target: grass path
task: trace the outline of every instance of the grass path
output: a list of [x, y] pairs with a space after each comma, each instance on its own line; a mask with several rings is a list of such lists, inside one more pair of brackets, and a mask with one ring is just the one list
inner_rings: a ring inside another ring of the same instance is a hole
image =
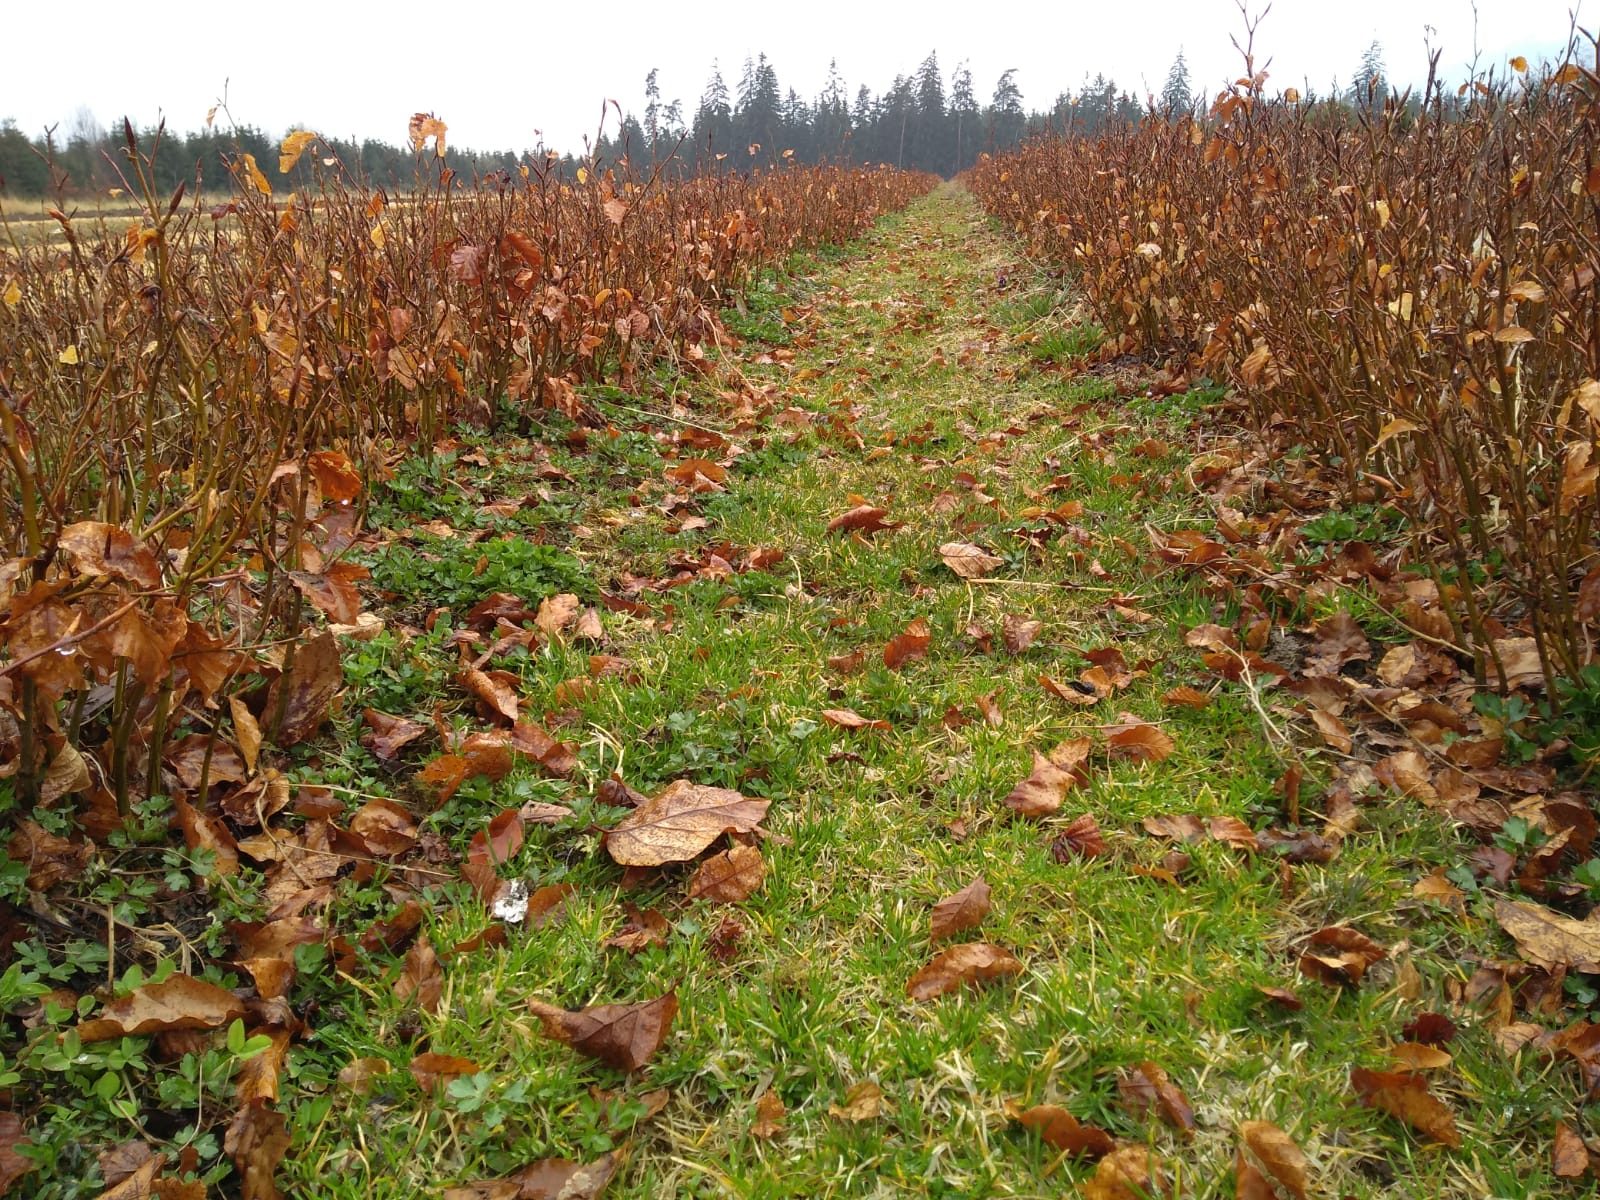
[[[661, 506], [662, 440], [638, 434], [554, 462], [576, 478], [580, 594], [689, 567], [691, 583], [666, 593], [671, 615], [605, 614], [607, 649], [627, 672], [588, 689], [555, 689], [583, 671], [587, 648], [557, 640], [519, 666], [524, 698], [583, 748], [573, 783], [522, 776], [467, 786], [433, 821], [468, 832], [508, 803], [572, 803], [575, 820], [530, 828], [509, 875], [573, 887], [561, 918], [448, 962], [438, 1015], [422, 1015], [380, 983], [356, 992], [300, 1064], [306, 1079], [373, 1055], [396, 1068], [358, 1099], [338, 1085], [296, 1111], [290, 1172], [321, 1195], [409, 1195], [508, 1173], [545, 1156], [586, 1160], [626, 1147], [606, 1196], [1057, 1196], [1092, 1175], [1007, 1118], [1006, 1105], [1058, 1104], [1126, 1142], [1150, 1145], [1197, 1197], [1230, 1196], [1239, 1122], [1273, 1120], [1310, 1156], [1317, 1195], [1420, 1196], [1543, 1195], [1547, 1126], [1562, 1112], [1541, 1067], [1512, 1068], [1487, 1034], [1467, 1026], [1432, 1087], [1458, 1111], [1465, 1148], [1446, 1152], [1354, 1100], [1350, 1068], [1378, 1067], [1417, 1011], [1443, 1007], [1491, 936], [1479, 918], [1412, 897], [1415, 880], [1460, 855], [1450, 832], [1409, 805], [1373, 804], [1331, 864], [1294, 866], [1208, 838], [1183, 847], [1145, 832], [1144, 819], [1189, 814], [1283, 824], [1279, 758], [1262, 733], [1285, 701], [1217, 681], [1183, 639], [1190, 626], [1238, 619], [1236, 601], [1151, 558], [1149, 531], [1209, 527], [1210, 513], [1186, 480], [1186, 466], [1212, 444], [1203, 395], [1117, 400], [1109, 383], [1040, 360], [1080, 339], [1067, 299], [1034, 274], [961, 191], [940, 190], [807, 277], [771, 280], [749, 298], [741, 369], [768, 411], [752, 425], [723, 385], [698, 384], [681, 418], [727, 434], [739, 447], [722, 489]], [[646, 795], [679, 777], [771, 799], [763, 888], [736, 906], [685, 899], [688, 870], [627, 880], [600, 848], [597, 828], [618, 816], [589, 798], [613, 770]], [[645, 1001], [675, 987], [681, 1008], [670, 1036], [649, 1065], [626, 1077], [542, 1036], [528, 1006]], [[907, 981], [930, 959], [929, 910], [981, 874], [993, 892], [983, 926], [954, 938], [1003, 946], [1024, 964], [1021, 975], [921, 1003], [907, 998]], [[1294, 960], [1308, 933], [1348, 924], [1390, 948], [1359, 988], [1331, 988], [1296, 976]], [[1003, 803], [1041, 754], [1081, 737], [1095, 746], [1058, 814], [1028, 820]], [[1149, 1060], [1165, 1069], [1195, 1109], [1193, 1138], [1119, 1102], [1118, 1074]], [[438, 697], [410, 691], [400, 664], [424, 659], [384, 641], [358, 665], [357, 703], [426, 713]], [[482, 907], [450, 890], [429, 916], [432, 944], [452, 947], [485, 928]], [[404, 1069], [422, 1048], [470, 1059], [479, 1071], [430, 1099]], [[1176, 747], [1162, 762], [1108, 754], [1108, 735], [1132, 719], [1154, 723]], [[1049, 693], [1039, 679], [1076, 680], [1095, 662], [1130, 677], [1109, 698], [1079, 705]], [[627, 904], [665, 916], [666, 942], [633, 955], [604, 943], [624, 928]], [[782, 563], [725, 578], [704, 566], [720, 544], [781, 549]], [[1000, 560], [986, 580], [964, 582], [940, 558], [950, 541], [978, 543]], [[905, 526], [869, 536], [827, 531], [830, 520], [865, 502]], [[927, 656], [888, 669], [882, 648], [920, 618], [931, 632]], [[1087, 813], [1103, 831], [1106, 853], [1086, 855], [1068, 830]], [[773, 1092], [786, 1113], [771, 1137], [752, 1133], [759, 1099]], [[847, 708], [887, 729], [836, 729], [822, 714]], [[1208, 693], [1203, 710], [1162, 701], [1179, 686]], [[1313, 755], [1304, 789], [1310, 823], [1323, 765]], [[1304, 1010], [1274, 1005], [1264, 987], [1298, 990]], [[482, 448], [503, 481], [516, 447]], [[1004, 643], [1038, 621], [1033, 642], [1015, 654]], [[828, 664], [860, 650], [860, 670]]]

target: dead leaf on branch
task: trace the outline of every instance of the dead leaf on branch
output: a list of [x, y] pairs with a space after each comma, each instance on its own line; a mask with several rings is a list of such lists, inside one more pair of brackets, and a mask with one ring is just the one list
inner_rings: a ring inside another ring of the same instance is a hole
[[914, 1001], [929, 1000], [956, 990], [965, 985], [975, 986], [994, 979], [1017, 975], [1023, 971], [1023, 964], [1003, 948], [987, 943], [968, 943], [955, 946], [935, 956], [908, 981], [907, 994]]
[[724, 833], [754, 833], [770, 805], [770, 800], [746, 798], [736, 791], [699, 785], [680, 779], [627, 815], [621, 822], [607, 833], [603, 842], [615, 862], [625, 866], [657, 866], [694, 859]]
[[955, 893], [937, 902], [932, 909], [930, 941], [937, 941], [978, 926], [989, 912], [991, 889], [980, 875]]
[[592, 1006], [579, 1010], [565, 1010], [534, 999], [529, 1006], [541, 1022], [546, 1035], [619, 1070], [632, 1071], [645, 1064], [664, 1043], [678, 1009], [678, 1001], [674, 990], [656, 999], [638, 1004], [611, 1004]]

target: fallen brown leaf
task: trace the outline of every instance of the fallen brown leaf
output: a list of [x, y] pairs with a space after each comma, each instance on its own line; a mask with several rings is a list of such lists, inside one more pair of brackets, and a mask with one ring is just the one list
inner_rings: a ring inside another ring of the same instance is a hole
[[1085, 813], [1074, 820], [1060, 832], [1051, 845], [1052, 855], [1058, 863], [1065, 863], [1075, 856], [1097, 857], [1109, 853], [1109, 849], [1097, 821], [1092, 814]]
[[84, 1043], [177, 1030], [203, 1030], [218, 1029], [246, 1015], [245, 1005], [232, 993], [213, 984], [183, 974], [175, 974], [160, 982], [143, 985], [129, 994], [106, 1005], [97, 1017], [79, 1023], [79, 1039]]
[[939, 546], [939, 553], [946, 566], [958, 576], [965, 579], [985, 577], [1004, 564], [1004, 560], [987, 552], [975, 544], [963, 542], [949, 542]]
[[1078, 781], [1075, 771], [1062, 768], [1038, 751], [1034, 751], [1033, 769], [1029, 776], [1015, 786], [1005, 799], [1006, 806], [1023, 817], [1038, 817], [1052, 815], [1061, 807], [1065, 791]]
[[1336, 926], [1320, 929], [1311, 935], [1299, 961], [1300, 972], [1331, 986], [1359, 984], [1367, 969], [1373, 964], [1384, 959], [1387, 954], [1386, 948], [1350, 927]]
[[624, 906], [626, 921], [620, 930], [605, 941], [603, 945], [621, 949], [630, 954], [636, 954], [649, 947], [665, 945], [670, 926], [665, 917], [655, 909], [641, 911], [634, 905], [629, 903]]
[[1145, 1061], [1118, 1076], [1118, 1090], [1124, 1104], [1136, 1117], [1143, 1118], [1153, 1109], [1166, 1123], [1187, 1136], [1192, 1136], [1195, 1129], [1195, 1120], [1191, 1106], [1181, 1090], [1172, 1082], [1166, 1071], [1154, 1062]]
[[931, 646], [931, 633], [926, 618], [918, 617], [911, 622], [902, 633], [895, 635], [885, 647], [883, 658], [886, 666], [892, 670], [897, 670], [909, 661], [926, 657]]
[[1267, 1171], [1294, 1200], [1306, 1200], [1309, 1190], [1309, 1162], [1296, 1143], [1280, 1128], [1271, 1122], [1261, 1121], [1246, 1121], [1240, 1125], [1239, 1132], [1244, 1144], [1255, 1154]]
[[930, 941], [937, 941], [978, 926], [990, 910], [991, 888], [980, 875], [955, 893], [937, 902], [932, 909]]
[[843, 1105], [830, 1104], [828, 1111], [829, 1116], [855, 1122], [876, 1119], [881, 1111], [884, 1094], [880, 1086], [868, 1079], [854, 1085], [846, 1094]]
[[619, 1070], [634, 1071], [651, 1058], [665, 1041], [678, 1008], [675, 990], [643, 1003], [598, 1005], [578, 1010], [565, 1010], [537, 1000], [530, 1001], [530, 1007], [541, 1022], [546, 1035]]
[[735, 843], [726, 850], [705, 861], [694, 876], [687, 894], [689, 899], [701, 898], [720, 903], [736, 903], [747, 899], [761, 887], [765, 877], [765, 863], [759, 848]]
[[1428, 1091], [1426, 1080], [1423, 1076], [1409, 1072], [1381, 1072], [1356, 1067], [1351, 1074], [1351, 1082], [1362, 1104], [1388, 1113], [1435, 1141], [1453, 1148], [1459, 1148], [1461, 1141], [1452, 1112]]
[[1002, 641], [1009, 653], [1019, 655], [1025, 652], [1037, 638], [1043, 627], [1042, 621], [1030, 619], [1017, 614], [1006, 613], [1002, 619]]
[[239, 1177], [240, 1200], [279, 1200], [280, 1194], [274, 1182], [274, 1175], [291, 1142], [285, 1117], [258, 1100], [240, 1107], [228, 1128], [223, 1145]]
[[19, 1148], [31, 1145], [19, 1115], [10, 1111], [0, 1111], [0, 1196], [4, 1195], [19, 1178], [35, 1169], [37, 1163], [17, 1152]]
[[1047, 1144], [1066, 1153], [1073, 1158], [1097, 1160], [1112, 1152], [1116, 1144], [1109, 1133], [1096, 1127], [1082, 1124], [1069, 1111], [1054, 1105], [1039, 1105], [1024, 1109], [1009, 1100], [1005, 1103], [1006, 1116], [1033, 1131]]
[[724, 833], [752, 833], [770, 806], [769, 800], [747, 798], [734, 790], [710, 787], [678, 780], [630, 813], [605, 836], [604, 843], [613, 860], [624, 866], [656, 866], [694, 859]]
[[1173, 1195], [1172, 1185], [1165, 1175], [1161, 1161], [1154, 1153], [1142, 1146], [1130, 1145], [1115, 1149], [1100, 1161], [1094, 1175], [1083, 1185], [1082, 1194], [1086, 1200], [1162, 1200]]
[[1564, 1121], [1559, 1121], [1555, 1128], [1551, 1154], [1552, 1173], [1561, 1178], [1572, 1179], [1580, 1178], [1589, 1171], [1591, 1163], [1590, 1152], [1579, 1134]]
[[425, 933], [414, 941], [406, 956], [401, 973], [394, 986], [394, 996], [403, 1003], [414, 999], [421, 1010], [431, 1014], [436, 1012], [442, 995], [444, 978], [436, 953]]
[[1595, 910], [1588, 919], [1580, 921], [1533, 902], [1502, 899], [1496, 902], [1495, 913], [1497, 921], [1516, 941], [1521, 955], [1527, 961], [1548, 971], [1559, 967], [1590, 973], [1600, 971], [1600, 909]]
[[887, 720], [866, 718], [850, 709], [825, 709], [820, 713], [825, 723], [836, 728], [855, 729], [889, 730], [893, 727]]
[[861, 504], [830, 521], [827, 527], [827, 532], [851, 531], [869, 534], [886, 529], [893, 531], [902, 527], [903, 523], [887, 521], [887, 509]]
[[429, 1051], [414, 1056], [408, 1068], [421, 1090], [430, 1094], [438, 1084], [460, 1076], [477, 1074], [481, 1068], [472, 1059]]
[[956, 990], [966, 984], [977, 985], [993, 979], [1019, 974], [1023, 969], [1023, 964], [1003, 948], [986, 943], [967, 943], [954, 946], [935, 956], [908, 981], [907, 994], [914, 1001], [926, 1001]]
[[1128, 758], [1137, 761], [1160, 762], [1170, 756], [1175, 749], [1175, 744], [1171, 737], [1157, 727], [1148, 723], [1136, 721], [1122, 726], [1109, 733], [1107, 743], [1112, 757]]
[[499, 1179], [478, 1181], [444, 1189], [443, 1200], [595, 1200], [602, 1192], [620, 1165], [619, 1151], [612, 1151], [589, 1163], [583, 1164], [563, 1159], [543, 1159], [530, 1164], [514, 1174]]
[[756, 1117], [750, 1128], [751, 1135], [763, 1139], [771, 1138], [780, 1132], [786, 1113], [786, 1108], [777, 1093], [769, 1088], [756, 1102]]

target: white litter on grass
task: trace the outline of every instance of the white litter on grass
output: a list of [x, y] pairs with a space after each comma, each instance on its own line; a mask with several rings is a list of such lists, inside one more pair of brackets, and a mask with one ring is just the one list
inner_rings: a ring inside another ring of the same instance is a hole
[[530, 891], [527, 882], [522, 879], [515, 879], [508, 882], [496, 895], [491, 905], [491, 916], [506, 923], [519, 924], [525, 920], [528, 912]]

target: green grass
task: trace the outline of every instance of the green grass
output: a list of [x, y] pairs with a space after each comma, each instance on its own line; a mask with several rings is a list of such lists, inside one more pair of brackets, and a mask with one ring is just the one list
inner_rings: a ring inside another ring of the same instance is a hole
[[[952, 361], [974, 318], [1015, 326], [1019, 313], [970, 308], [1009, 256], [962, 199], [947, 194], [881, 226], [856, 253], [818, 275], [762, 285], [737, 328], [743, 337], [788, 345], [797, 332], [778, 312], [810, 304], [796, 364], [822, 372], [801, 388], [779, 366], [743, 368], [810, 412], [851, 405], [866, 449], [808, 433], [796, 446], [754, 450], [725, 493], [702, 504], [712, 528], [673, 538], [649, 515], [607, 531], [583, 558], [592, 577], [659, 566], [675, 547], [717, 541], [782, 547], [788, 559], [763, 578], [677, 590], [671, 633], [618, 621], [616, 651], [636, 665], [637, 684], [608, 686], [579, 707], [586, 775], [616, 769], [646, 793], [679, 775], [772, 798], [767, 886], [735, 910], [681, 899], [686, 872], [671, 872], [626, 894], [588, 826], [533, 830], [513, 870], [537, 882], [576, 882], [566, 922], [452, 966], [443, 1015], [420, 1023], [380, 987], [352, 996], [340, 1040], [302, 1052], [330, 1077], [353, 1054], [387, 1053], [396, 1067], [381, 1101], [334, 1100], [309, 1129], [293, 1170], [364, 1195], [403, 1195], [442, 1180], [494, 1175], [548, 1154], [584, 1158], [627, 1142], [631, 1157], [614, 1196], [1055, 1195], [1086, 1170], [1063, 1164], [1002, 1116], [1004, 1101], [1056, 1102], [1181, 1164], [1193, 1195], [1222, 1197], [1238, 1121], [1274, 1119], [1306, 1148], [1329, 1195], [1512, 1195], [1548, 1185], [1538, 1148], [1561, 1107], [1547, 1071], [1507, 1064], [1485, 1031], [1467, 1029], [1454, 1070], [1434, 1084], [1458, 1108], [1469, 1148], [1442, 1153], [1352, 1101], [1348, 1069], [1376, 1064], [1414, 1010], [1439, 1003], [1485, 935], [1481, 911], [1458, 919], [1410, 898], [1411, 882], [1461, 853], [1448, 830], [1410, 808], [1381, 803], [1332, 865], [1297, 867], [1286, 899], [1275, 863], [1200, 844], [1181, 890], [1128, 870], [1162, 850], [1138, 825], [1145, 816], [1182, 812], [1240, 815], [1257, 828], [1279, 818], [1275, 782], [1281, 769], [1242, 690], [1223, 685], [1207, 711], [1163, 710], [1156, 697], [1175, 684], [1208, 685], [1182, 629], [1216, 614], [1198, 581], [1127, 558], [1117, 541], [1143, 546], [1145, 526], [1193, 525], [1195, 502], [1180, 490], [1183, 427], [1198, 411], [1178, 398], [1142, 410], [1097, 408], [1101, 384], [1033, 373], [1025, 352], [998, 345], [964, 370], [930, 361], [936, 346]], [[1042, 825], [1010, 818], [1000, 802], [1039, 749], [1116, 719], [1123, 709], [1163, 724], [1179, 749], [1161, 765], [1094, 763], [1091, 781]], [[540, 1037], [525, 1008], [530, 996], [571, 1005], [650, 998], [672, 985], [683, 1002], [675, 1033], [649, 1067], [627, 1079]], [[928, 909], [981, 872], [993, 886], [993, 911], [979, 936], [1012, 949], [1028, 967], [1018, 982], [913, 1005], [904, 983], [928, 958]], [[1402, 1000], [1391, 964], [1342, 994], [1294, 977], [1292, 945], [1317, 926], [1345, 921], [1404, 951], [1423, 981], [1420, 1000]], [[433, 1049], [472, 1057], [491, 1092], [525, 1096], [488, 1125], [418, 1094], [404, 1068], [420, 1031]], [[1129, 1116], [1116, 1102], [1116, 1071], [1147, 1058], [1163, 1064], [1195, 1102], [1202, 1128], [1191, 1145]], [[1039, 689], [1040, 671], [1070, 678], [1084, 665], [1077, 651], [1115, 642], [1150, 671], [1130, 692], [1089, 709], [1070, 709]], [[1031, 496], [1060, 473], [1086, 508], [1092, 548], [1059, 536], [1032, 550], [1012, 534]], [[934, 501], [949, 491], [978, 526], [967, 534], [1009, 559], [998, 584], [963, 585], [939, 563], [936, 545], [957, 535]], [[927, 616], [935, 638], [928, 660], [839, 678], [823, 660], [863, 646], [877, 648], [915, 616]], [[1045, 633], [1024, 656], [969, 653], [960, 634], [974, 619], [995, 631], [1008, 611], [1045, 621]], [[600, 945], [621, 924], [623, 899], [669, 914], [669, 945], [632, 958]], [[1099, 818], [1116, 857], [1058, 864], [1048, 850], [1055, 829], [1085, 811]], [[673, 1091], [665, 1111], [631, 1131], [591, 1096], [591, 1088]], [[856, 492], [908, 526], [863, 542], [824, 532]], [[480, 928], [481, 910], [446, 891], [432, 934], [438, 946]], [[855, 1125], [827, 1114], [862, 1079], [884, 1087], [883, 1115]], [[770, 1086], [789, 1109], [784, 1131], [767, 1143], [749, 1135], [755, 1100]], [[1006, 723], [945, 729], [944, 711], [996, 692]], [[562, 786], [514, 779], [452, 811], [450, 824], [538, 790]], [[825, 706], [892, 721], [891, 733], [842, 733], [819, 721]], [[1137, 593], [1155, 620], [1139, 627], [1108, 616], [1101, 602], [1113, 592]], [[962, 296], [962, 306], [917, 323], [922, 278]], [[523, 671], [528, 695], [573, 667], [558, 654]], [[1257, 986], [1297, 986], [1308, 1003], [1300, 1014], [1273, 1009]], [[1168, 459], [1139, 460], [1131, 448], [1155, 434], [1175, 447]], [[974, 474], [1005, 516], [970, 501], [959, 473]], [[729, 954], [714, 956], [718, 928], [730, 916], [744, 931]], [[1087, 350], [1096, 331], [1075, 330], [1067, 340]]]
[[[1089, 1175], [1004, 1118], [1004, 1102], [1057, 1103], [1174, 1163], [1193, 1197], [1230, 1197], [1234, 1131], [1241, 1120], [1275, 1120], [1311, 1155], [1318, 1194], [1367, 1197], [1559, 1194], [1543, 1149], [1575, 1090], [1564, 1069], [1502, 1056], [1486, 1027], [1466, 1025], [1434, 1087], [1458, 1112], [1466, 1148], [1444, 1152], [1353, 1101], [1350, 1067], [1384, 1065], [1381, 1049], [1497, 948], [1485, 897], [1458, 916], [1411, 897], [1416, 878], [1464, 854], [1450, 830], [1417, 808], [1380, 799], [1331, 865], [1295, 867], [1286, 891], [1277, 862], [1200, 843], [1179, 888], [1131, 871], [1170, 848], [1142, 832], [1143, 817], [1181, 813], [1240, 816], [1257, 829], [1282, 819], [1275, 784], [1283, 768], [1244, 689], [1223, 683], [1201, 713], [1159, 703], [1171, 686], [1214, 687], [1182, 632], [1230, 611], [1198, 578], [1149, 564], [1146, 532], [1205, 521], [1183, 480], [1185, 431], [1217, 394], [1112, 404], [1103, 383], [1038, 366], [1039, 350], [998, 333], [1060, 316], [1061, 298], [1044, 283], [1021, 305], [992, 290], [1013, 255], [961, 193], [945, 191], [884, 222], [858, 246], [759, 284], [736, 320], [748, 382], [819, 419], [790, 445], [788, 425], [733, 429], [711, 384], [670, 381], [696, 423], [722, 427], [742, 449], [724, 491], [695, 502], [709, 527], [684, 533], [659, 507], [668, 419], [573, 452], [553, 426], [532, 440], [464, 441], [453, 459], [407, 464], [374, 501], [374, 523], [396, 530], [438, 519], [485, 539], [408, 538], [371, 554], [374, 581], [410, 619], [505, 589], [531, 601], [567, 589], [590, 601], [630, 576], [657, 577], [677, 554], [722, 542], [784, 550], [770, 570], [676, 588], [653, 600], [653, 620], [607, 612], [608, 650], [633, 669], [558, 713], [555, 686], [585, 671], [588, 648], [554, 642], [506, 661], [531, 712], [580, 746], [580, 772], [568, 783], [520, 768], [500, 783], [471, 782], [423, 823], [457, 851], [497, 811], [533, 799], [573, 803], [573, 820], [535, 827], [504, 875], [577, 885], [563, 920], [450, 961], [437, 1017], [394, 999], [398, 957], [380, 954], [349, 978], [304, 962], [298, 1002], [317, 999], [311, 1034], [292, 1049], [285, 1104], [295, 1145], [280, 1174], [287, 1193], [361, 1198], [423, 1195], [552, 1156], [586, 1159], [625, 1145], [628, 1161], [606, 1196], [1058, 1196]], [[598, 836], [620, 814], [589, 799], [613, 770], [646, 794], [678, 776], [769, 798], [766, 886], [737, 907], [683, 899], [688, 870], [663, 870], [629, 891]], [[457, 690], [446, 621], [424, 638], [391, 632], [350, 652], [340, 737], [300, 757], [304, 778], [421, 803], [409, 783], [356, 744], [362, 707], [477, 727]], [[1017, 980], [916, 1005], [905, 982], [929, 957], [929, 908], [981, 873], [993, 887], [993, 910], [979, 932], [1026, 964]], [[540, 1036], [529, 999], [577, 1005], [649, 999], [675, 986], [682, 1006], [671, 1036], [650, 1065], [627, 1077]], [[1091, 759], [1088, 782], [1042, 823], [1015, 819], [1001, 802], [1040, 751], [1118, 720], [1124, 710], [1162, 725], [1178, 748], [1159, 765]], [[1396, 950], [1360, 987], [1337, 992], [1294, 975], [1297, 940], [1329, 923], [1350, 923]], [[1117, 1071], [1150, 1058], [1165, 1067], [1196, 1107], [1200, 1130], [1188, 1144], [1117, 1104]], [[1083, 709], [1049, 697], [1037, 676], [1077, 677], [1085, 650], [1112, 644], [1148, 672], [1125, 693]], [[482, 906], [447, 869], [423, 888], [429, 937], [442, 954], [489, 923]], [[881, 645], [920, 615], [934, 632], [928, 659], [839, 677], [827, 657]], [[385, 868], [336, 894], [333, 925], [353, 931], [393, 909]], [[667, 945], [630, 956], [601, 944], [623, 924], [625, 903], [661, 909], [672, 925]], [[938, 559], [947, 540], [978, 540], [1007, 561], [990, 583], [963, 584]], [[425, 1096], [406, 1068], [420, 1049], [470, 1057], [480, 1074]], [[1086, 811], [1099, 820], [1114, 854], [1057, 863], [1049, 847], [1058, 830]], [[825, 531], [858, 493], [907, 526], [865, 541]], [[855, 1124], [827, 1114], [855, 1083], [871, 1079], [886, 1093], [881, 1116]], [[1083, 503], [1070, 531], [1035, 545], [1015, 531], [1049, 526], [1025, 510]], [[997, 642], [1008, 612], [1045, 623], [1032, 649], [1013, 658]], [[993, 692], [1005, 724], [946, 727], [943, 714]], [[752, 1137], [755, 1100], [771, 1087], [789, 1111], [776, 1138]], [[842, 706], [893, 723], [889, 732], [833, 730], [819, 713]], [[362, 1056], [392, 1065], [359, 1097], [336, 1078]], [[1258, 987], [1297, 987], [1304, 1011], [1275, 1009]], [[993, 653], [976, 653], [963, 632], [975, 621], [997, 634]], [[514, 518], [482, 514], [481, 503], [535, 496]], [[1132, 595], [1149, 622], [1126, 621], [1105, 602]], [[1059, 335], [1079, 355], [1100, 336], [1081, 325]], [[755, 363], [764, 345], [794, 347], [794, 362]], [[863, 445], [826, 429], [837, 414], [849, 415]], [[1327, 767], [1309, 750], [1308, 807]], [[639, 1098], [660, 1087], [672, 1098], [650, 1118]], [[1415, 969], [1421, 993], [1405, 998], [1399, 963]], [[1162, 458], [1134, 453], [1152, 436], [1171, 447]], [[540, 476], [544, 455], [572, 481]]]

